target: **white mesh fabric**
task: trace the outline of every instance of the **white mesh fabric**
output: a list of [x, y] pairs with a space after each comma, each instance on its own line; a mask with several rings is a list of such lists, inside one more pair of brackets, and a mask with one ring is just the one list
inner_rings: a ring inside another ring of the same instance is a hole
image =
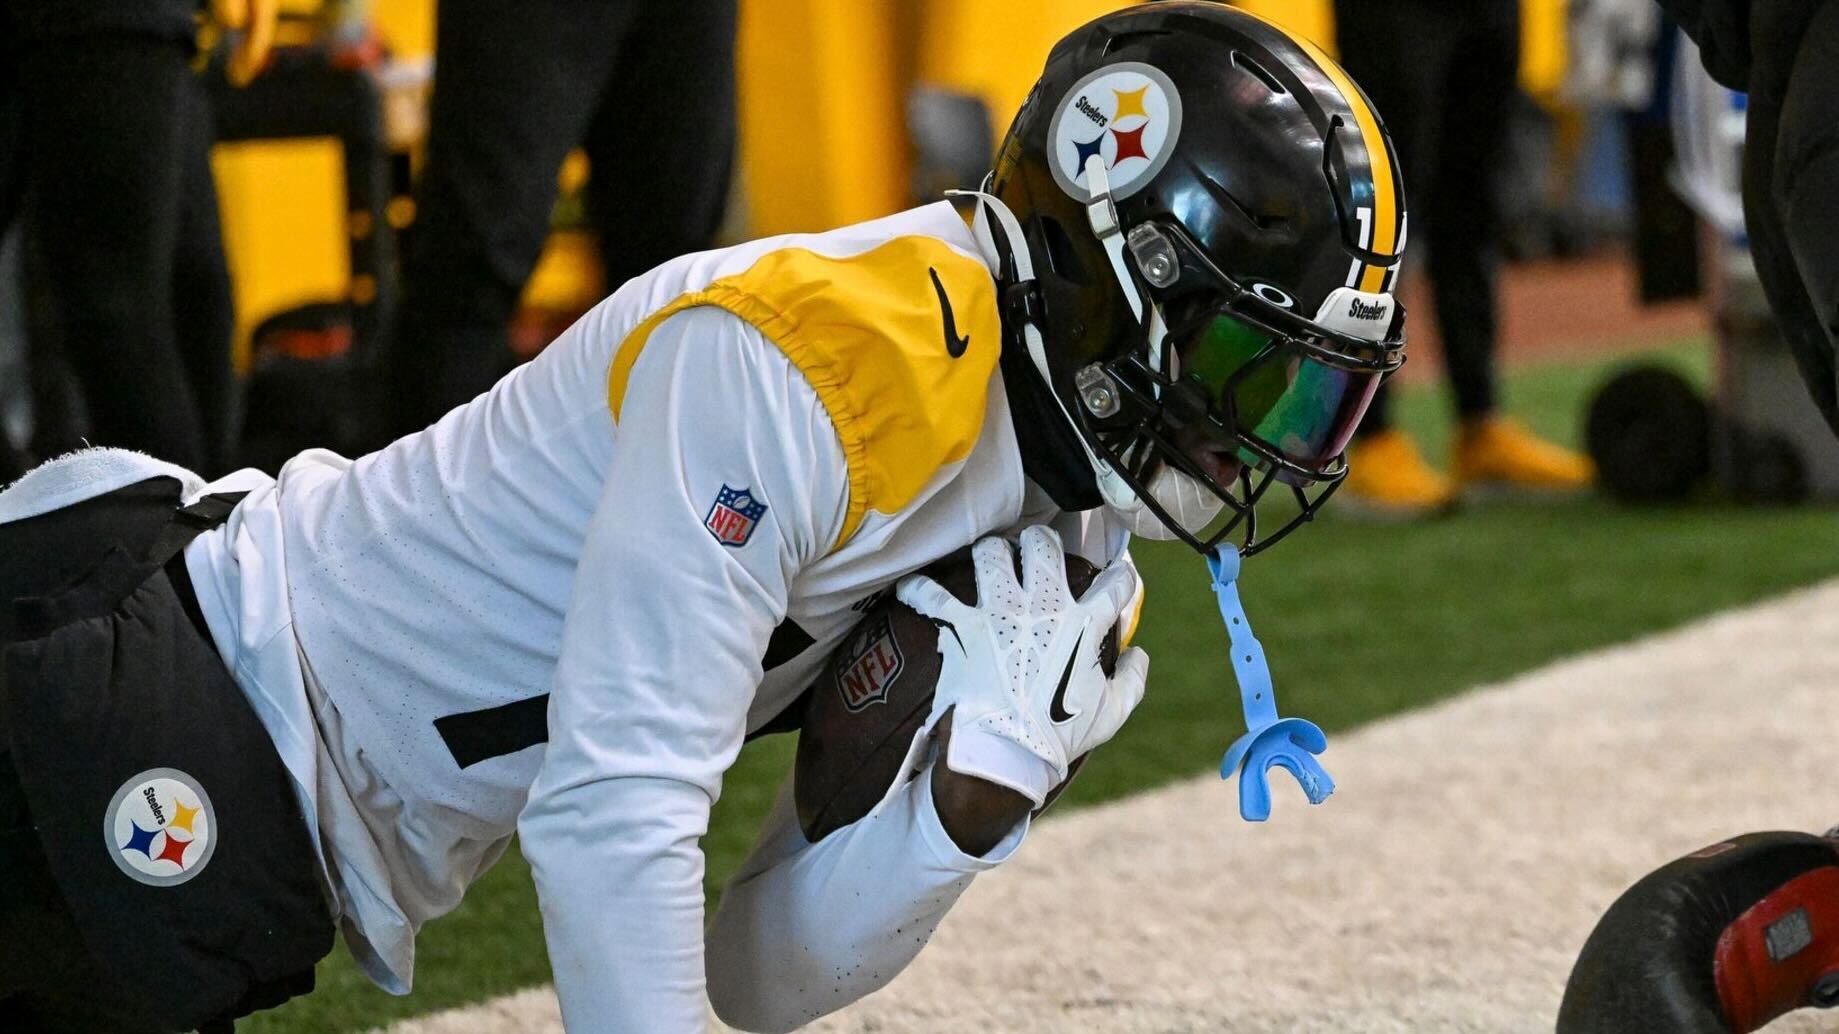
[[973, 549], [978, 591], [977, 606], [967, 606], [930, 580], [916, 576], [900, 583], [899, 597], [910, 606], [949, 625], [940, 635], [942, 664], [933, 717], [953, 708], [953, 733], [946, 763], [954, 770], [1010, 787], [1038, 802], [1066, 775], [1070, 761], [1111, 737], [1140, 698], [1148, 661], [1139, 650], [1125, 651], [1115, 678], [1106, 676], [1097, 658], [1102, 642], [1136, 592], [1137, 580], [1127, 556], [1099, 575], [1082, 600], [1075, 600], [1066, 581], [1064, 552], [1058, 535], [1047, 527], [1031, 527], [1020, 535], [1022, 577], [1017, 578], [1009, 544], [997, 538], [981, 540]]

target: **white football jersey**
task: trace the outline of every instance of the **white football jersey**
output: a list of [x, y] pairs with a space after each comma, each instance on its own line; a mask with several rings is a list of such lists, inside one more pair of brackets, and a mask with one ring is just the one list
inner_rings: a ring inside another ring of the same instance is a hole
[[272, 483], [244, 472], [214, 487], [254, 489], [225, 527], [194, 542], [187, 555], [209, 625], [299, 783], [355, 953], [385, 987], [407, 989], [415, 929], [451, 908], [518, 830], [536, 873], [558, 986], [570, 1024], [596, 1029], [672, 1029], [702, 1008], [701, 836], [722, 778], [746, 737], [794, 704], [866, 604], [902, 576], [985, 535], [1053, 519], [1072, 548], [1103, 564], [1122, 551], [1125, 537], [1096, 514], [1059, 518], [1025, 479], [997, 364], [1002, 339], [990, 260], [954, 209], [942, 203], [829, 233], [781, 237], [683, 257], [629, 282], [492, 390], [424, 431], [355, 461], [319, 451], [297, 456]]

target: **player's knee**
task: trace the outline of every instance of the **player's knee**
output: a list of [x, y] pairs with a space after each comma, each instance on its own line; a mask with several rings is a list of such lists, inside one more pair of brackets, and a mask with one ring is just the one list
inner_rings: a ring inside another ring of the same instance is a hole
[[752, 936], [737, 927], [735, 919], [718, 914], [705, 939], [706, 993], [716, 1017], [737, 1030], [768, 1034], [796, 1030], [852, 1003], [888, 984], [911, 957], [864, 961], [875, 951], [836, 943], [825, 944], [821, 937], [787, 936], [783, 928], [773, 937]]
[[[713, 1012], [724, 1024], [737, 1030], [766, 1034], [792, 1030], [815, 1018], [816, 1014], [800, 1019], [789, 1020], [778, 1013], [783, 1012], [783, 1002], [778, 1010], [766, 983], [728, 970], [718, 973], [712, 965], [707, 975], [707, 993]], [[712, 940], [708, 947], [712, 954], [716, 947]], [[785, 997], [785, 989], [780, 990], [781, 997]]]

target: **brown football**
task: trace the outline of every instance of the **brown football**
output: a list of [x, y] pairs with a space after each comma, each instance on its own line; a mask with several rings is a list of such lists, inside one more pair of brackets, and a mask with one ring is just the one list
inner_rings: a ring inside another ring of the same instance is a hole
[[[941, 668], [937, 625], [899, 601], [890, 590], [873, 604], [832, 654], [810, 691], [796, 754], [794, 793], [800, 825], [812, 843], [862, 817], [885, 795], [914, 736], [929, 715]], [[923, 571], [964, 603], [976, 605], [975, 570], [968, 547], [931, 564]], [[1066, 556], [1068, 582], [1076, 597], [1084, 593], [1099, 570], [1087, 560], [1070, 554]], [[1107, 674], [1112, 673], [1118, 653], [1115, 628], [1102, 643], [1100, 661]], [[1074, 760], [1067, 781], [1052, 789], [1041, 810], [1053, 803], [1085, 759]]]

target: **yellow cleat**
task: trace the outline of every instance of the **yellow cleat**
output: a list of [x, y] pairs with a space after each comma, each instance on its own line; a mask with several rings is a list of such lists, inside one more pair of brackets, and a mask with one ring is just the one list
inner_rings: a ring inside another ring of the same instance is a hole
[[1404, 519], [1432, 516], [1448, 512], [1457, 500], [1450, 481], [1428, 464], [1410, 437], [1401, 431], [1389, 429], [1356, 440], [1348, 451], [1349, 472], [1337, 498], [1353, 504], [1341, 509], [1370, 515]]
[[1487, 485], [1563, 492], [1585, 490], [1594, 482], [1595, 472], [1591, 461], [1583, 455], [1538, 437], [1517, 422], [1495, 416], [1475, 421], [1464, 421], [1455, 450], [1454, 477], [1464, 487]]

